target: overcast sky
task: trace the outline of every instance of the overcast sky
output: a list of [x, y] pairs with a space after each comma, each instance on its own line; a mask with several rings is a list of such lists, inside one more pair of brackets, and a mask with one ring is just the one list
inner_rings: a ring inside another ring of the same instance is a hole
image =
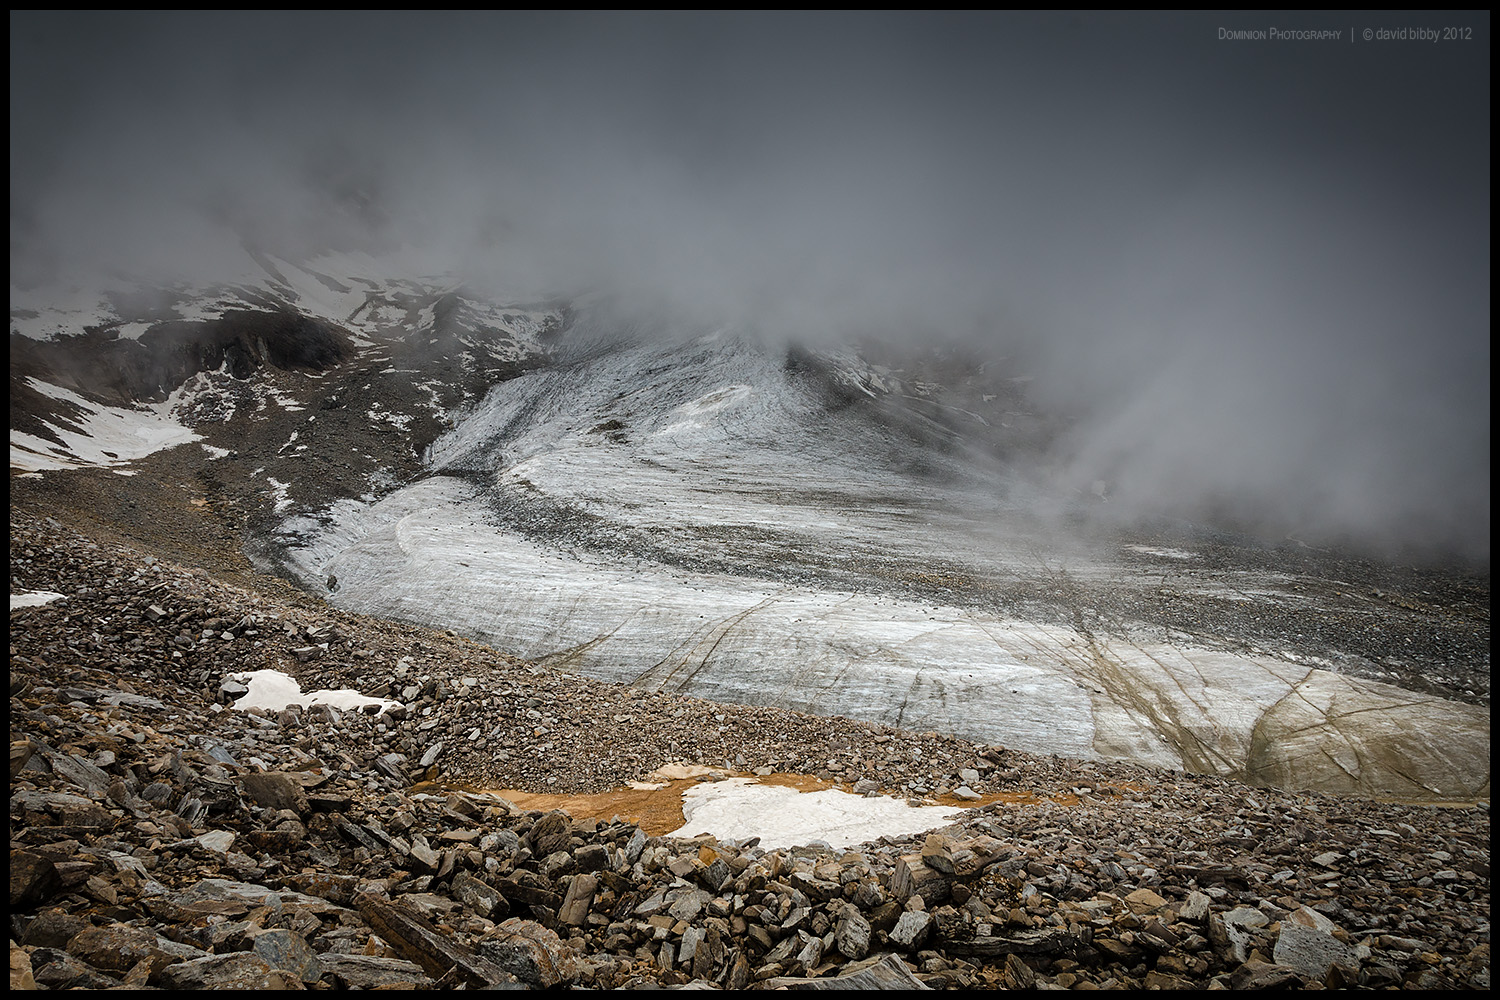
[[[126, 15], [11, 14], [11, 281], [105, 265], [163, 278], [210, 277], [242, 239], [293, 257], [327, 247], [419, 246], [438, 265], [480, 283], [528, 292], [609, 289], [670, 306], [695, 320], [802, 338], [868, 335], [957, 340], [1036, 365], [1039, 391], [1084, 415], [1066, 459], [1141, 501], [1202, 495], [1284, 512], [1290, 522], [1489, 550], [1489, 24], [1488, 15], [1180, 15]], [[1273, 38], [1272, 28], [1340, 31], [1330, 40]]]

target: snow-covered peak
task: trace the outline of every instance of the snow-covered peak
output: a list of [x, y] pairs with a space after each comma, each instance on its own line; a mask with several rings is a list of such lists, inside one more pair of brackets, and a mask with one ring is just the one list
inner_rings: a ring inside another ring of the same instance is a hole
[[211, 281], [156, 282], [121, 274], [94, 277], [81, 281], [11, 289], [11, 333], [43, 342], [100, 330], [113, 339], [137, 339], [157, 325], [175, 322], [211, 322], [240, 311], [290, 312], [348, 330], [362, 345], [407, 339], [420, 343], [450, 336], [466, 343], [499, 339], [512, 341], [507, 353], [517, 357], [535, 350], [537, 337], [560, 324], [556, 308], [514, 301], [505, 295], [475, 293], [454, 276], [428, 270], [416, 254], [401, 250], [378, 256], [362, 252], [325, 252], [300, 262], [246, 248]]

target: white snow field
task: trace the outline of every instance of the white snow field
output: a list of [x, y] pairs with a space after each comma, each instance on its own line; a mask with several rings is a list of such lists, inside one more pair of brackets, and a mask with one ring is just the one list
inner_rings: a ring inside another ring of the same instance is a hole
[[57, 600], [64, 599], [65, 595], [49, 591], [22, 591], [10, 594], [10, 610], [14, 611], [19, 609], [42, 606]]
[[75, 426], [48, 425], [61, 443], [12, 429], [10, 435], [10, 465], [13, 470], [38, 471], [95, 466], [120, 466], [162, 449], [198, 440], [200, 436], [170, 415], [179, 402], [181, 390], [163, 403], [146, 404], [134, 409], [107, 406], [90, 401], [70, 390], [31, 378], [26, 381], [33, 390], [78, 408], [82, 415]]

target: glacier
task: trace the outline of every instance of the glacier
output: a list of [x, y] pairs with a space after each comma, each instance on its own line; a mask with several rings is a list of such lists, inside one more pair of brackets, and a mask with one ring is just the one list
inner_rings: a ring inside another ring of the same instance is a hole
[[1258, 567], [1224, 567], [1190, 539], [1154, 546], [1104, 530], [1069, 530], [1081, 490], [1048, 508], [1057, 491], [999, 448], [975, 446], [964, 429], [1005, 426], [1007, 414], [954, 406], [846, 356], [805, 352], [722, 332], [696, 337], [609, 341], [580, 334], [546, 367], [496, 385], [427, 449], [426, 475], [376, 500], [347, 500], [284, 520], [275, 533], [289, 570], [340, 608], [452, 629], [528, 659], [601, 679], [732, 702], [769, 705], [959, 736], [1034, 752], [1128, 760], [1285, 786], [1431, 800], [1488, 794], [1488, 719], [1486, 710], [1332, 669], [1336, 664], [1267, 642], [1246, 644], [1206, 628], [1195, 636], [1089, 606], [1093, 595], [1142, 593], [1170, 586], [1188, 600], [1282, 603], [1299, 600], [1295, 576]]

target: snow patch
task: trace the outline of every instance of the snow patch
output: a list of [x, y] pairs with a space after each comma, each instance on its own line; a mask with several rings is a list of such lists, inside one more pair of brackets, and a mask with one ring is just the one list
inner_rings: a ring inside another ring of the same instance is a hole
[[412, 417], [406, 414], [398, 414], [377, 409], [371, 409], [367, 411], [367, 416], [372, 424], [384, 423], [403, 431], [409, 431]]
[[138, 340], [146, 332], [158, 324], [154, 322], [131, 322], [121, 324], [117, 330], [116, 335], [118, 339]]
[[100, 290], [84, 291], [78, 288], [51, 288], [26, 290], [11, 285], [10, 332], [35, 340], [45, 341], [82, 333], [85, 328], [104, 326], [119, 322]]
[[15, 430], [11, 431], [11, 467], [32, 471], [121, 465], [166, 448], [199, 440], [200, 436], [168, 415], [182, 402], [178, 392], [164, 402], [146, 405], [139, 409], [127, 409], [95, 403], [69, 390], [28, 377], [28, 387], [48, 397], [69, 403], [84, 411], [78, 422], [83, 433], [47, 424], [61, 444]]
[[273, 386], [267, 386], [267, 393], [285, 412], [298, 412], [305, 409], [302, 402], [281, 392]]
[[788, 787], [765, 785], [744, 777], [700, 784], [685, 792], [683, 801], [684, 825], [667, 836], [690, 837], [707, 832], [721, 839], [742, 840], [759, 836], [761, 849], [773, 850], [821, 841], [833, 848], [847, 848], [885, 836], [906, 836], [946, 825], [965, 810], [952, 807], [911, 807], [903, 801], [882, 796], [864, 797], [833, 789], [804, 793]]
[[56, 600], [64, 599], [64, 595], [55, 592], [45, 591], [24, 591], [10, 595], [10, 607], [12, 611], [22, 608], [41, 606]]
[[326, 689], [304, 694], [298, 682], [283, 672], [271, 669], [264, 669], [246, 673], [229, 675], [231, 679], [247, 684], [248, 692], [233, 704], [233, 708], [240, 710], [255, 708], [276, 713], [290, 706], [309, 707], [320, 703], [342, 710], [357, 710], [369, 705], [379, 706], [380, 713], [399, 706], [399, 702], [365, 696], [351, 689]]
[[281, 482], [274, 478], [267, 476], [267, 482], [273, 487], [275, 498], [274, 510], [278, 512], [284, 510], [293, 504], [289, 496], [289, 484]]

